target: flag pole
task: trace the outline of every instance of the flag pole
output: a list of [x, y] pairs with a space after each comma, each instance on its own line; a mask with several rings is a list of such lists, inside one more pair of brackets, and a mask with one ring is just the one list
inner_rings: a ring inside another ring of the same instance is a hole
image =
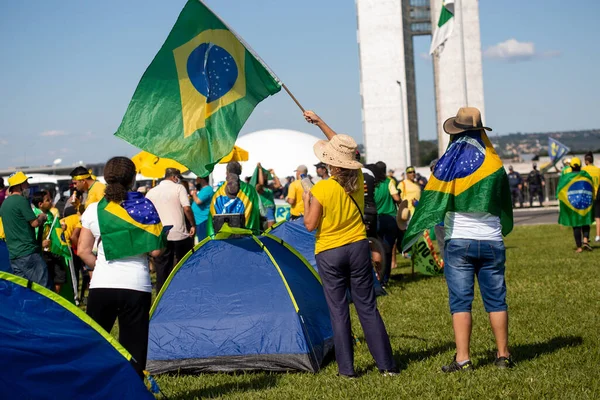
[[282, 86], [284, 89], [296, 104], [304, 114], [305, 110], [304, 108], [295, 97], [283, 82], [282, 85]]

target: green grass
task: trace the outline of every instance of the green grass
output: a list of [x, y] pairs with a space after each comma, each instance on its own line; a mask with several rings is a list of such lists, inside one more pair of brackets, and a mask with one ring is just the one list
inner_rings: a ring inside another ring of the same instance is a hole
[[[445, 281], [440, 277], [410, 276], [408, 261], [402, 259], [392, 278], [405, 275], [404, 280], [393, 279], [388, 296], [378, 299], [379, 308], [389, 332], [395, 357], [402, 371], [398, 377], [381, 377], [364, 342], [355, 347], [355, 364], [361, 378], [350, 381], [336, 376], [337, 368], [335, 361], [330, 361], [318, 374], [298, 373], [253, 373], [185, 375], [160, 375], [156, 380], [169, 399], [219, 398], [232, 399], [383, 399], [416, 398], [448, 399], [461, 398], [550, 398], [571, 399], [600, 398], [600, 247], [593, 253], [575, 254], [571, 229], [548, 226], [518, 227], [507, 239], [507, 277], [511, 352], [518, 366], [511, 370], [497, 370], [491, 365], [495, 352], [495, 345], [480, 296], [476, 294], [473, 310], [472, 359], [477, 369], [472, 373], [442, 374], [439, 367], [450, 360], [454, 353], [453, 334]], [[353, 309], [353, 331], [360, 336], [362, 331]]]

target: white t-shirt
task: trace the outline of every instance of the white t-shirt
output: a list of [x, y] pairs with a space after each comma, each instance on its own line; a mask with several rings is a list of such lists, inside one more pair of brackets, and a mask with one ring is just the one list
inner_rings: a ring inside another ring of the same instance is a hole
[[[143, 254], [116, 260], [106, 261], [102, 240], [99, 242], [96, 264], [90, 284], [90, 289], [101, 288], [108, 288], [127, 289], [150, 293], [152, 289], [147, 256]], [[98, 203], [93, 203], [88, 206], [81, 218], [82, 227], [90, 230], [97, 242], [100, 237], [100, 232], [97, 213]]]
[[479, 212], [468, 213], [460, 212], [447, 212], [444, 220], [445, 236], [445, 240], [454, 239], [468, 239], [475, 240], [502, 241], [502, 229], [499, 217], [487, 213]]
[[185, 188], [183, 185], [174, 183], [173, 181], [165, 179], [157, 186], [148, 191], [146, 198], [152, 201], [158, 212], [161, 222], [165, 226], [173, 226], [168, 233], [167, 239], [170, 241], [178, 241], [190, 238], [185, 223], [184, 207], [190, 207], [189, 197]]

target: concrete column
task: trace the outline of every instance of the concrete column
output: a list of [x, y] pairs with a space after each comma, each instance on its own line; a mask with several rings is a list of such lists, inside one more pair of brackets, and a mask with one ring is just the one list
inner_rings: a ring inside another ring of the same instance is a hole
[[[446, 41], [442, 50], [433, 56], [434, 64], [436, 106], [438, 133], [438, 148], [440, 156], [448, 146], [449, 137], [443, 130], [443, 122], [448, 118], [454, 116], [460, 107], [468, 106], [480, 108], [485, 125], [485, 115], [482, 64], [479, 13], [479, 0], [456, 0], [455, 5], [454, 29], [451, 37]], [[442, 5], [442, 0], [431, 0], [432, 29], [436, 29]]]
[[386, 162], [389, 168], [398, 169], [410, 164], [411, 154], [408, 118], [409, 114], [407, 92], [410, 88], [407, 81], [403, 25], [402, 0], [356, 0], [358, 27], [358, 38], [360, 64], [362, 111], [364, 142], [367, 154], [367, 162], [372, 163], [380, 160]]

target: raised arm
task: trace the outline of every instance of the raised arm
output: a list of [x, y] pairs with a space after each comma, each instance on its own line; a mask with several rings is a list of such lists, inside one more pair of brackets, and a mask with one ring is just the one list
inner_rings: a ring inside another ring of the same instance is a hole
[[324, 134], [330, 141], [337, 133], [333, 130], [316, 114], [312, 111], [308, 110], [303, 113], [306, 121], [319, 127]]
[[265, 185], [265, 181], [263, 171], [261, 164], [262, 163], [258, 163], [257, 165], [258, 171], [258, 180], [257, 184], [263, 185], [263, 186]]

